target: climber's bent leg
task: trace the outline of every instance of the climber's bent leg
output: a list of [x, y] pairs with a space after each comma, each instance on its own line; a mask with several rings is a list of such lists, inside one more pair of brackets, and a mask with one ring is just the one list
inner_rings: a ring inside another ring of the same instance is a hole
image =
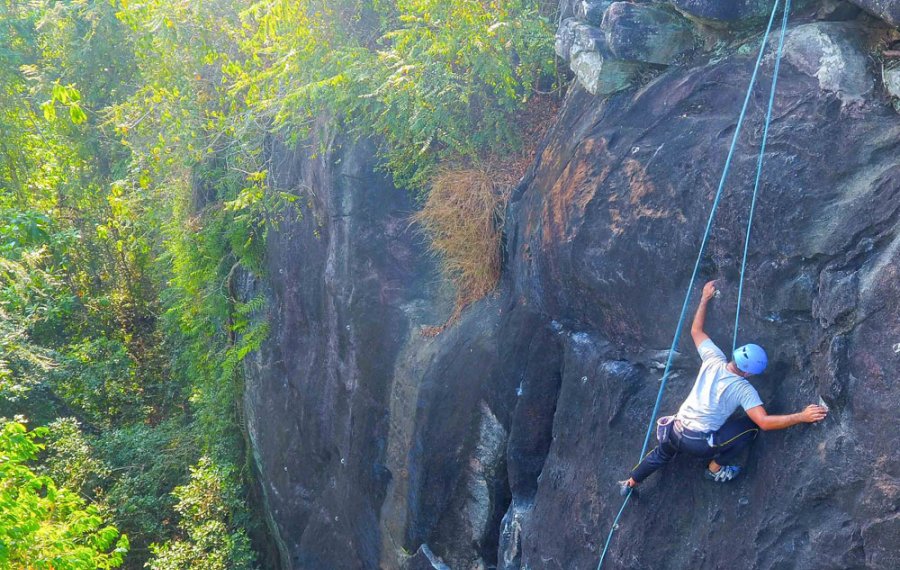
[[721, 465], [727, 465], [732, 460], [755, 439], [759, 432], [758, 426], [749, 418], [745, 417], [728, 421], [714, 434], [714, 439], [716, 456], [710, 464], [710, 471], [717, 472]]
[[651, 474], [667, 463], [672, 460], [677, 453], [678, 449], [676, 444], [670, 439], [656, 447], [647, 454], [643, 459], [631, 472], [630, 477], [635, 483], [639, 483]]

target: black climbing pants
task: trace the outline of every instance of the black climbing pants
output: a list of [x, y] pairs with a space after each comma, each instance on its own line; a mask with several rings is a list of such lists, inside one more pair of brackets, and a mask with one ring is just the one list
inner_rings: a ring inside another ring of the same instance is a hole
[[718, 463], [725, 464], [754, 440], [759, 431], [758, 426], [746, 416], [739, 419], [730, 419], [718, 430], [712, 434], [692, 431], [682, 427], [679, 421], [674, 422], [665, 428], [660, 444], [651, 451], [631, 472], [631, 476], [636, 482], [640, 482], [671, 460], [680, 452], [693, 456], [706, 459], [716, 459]]

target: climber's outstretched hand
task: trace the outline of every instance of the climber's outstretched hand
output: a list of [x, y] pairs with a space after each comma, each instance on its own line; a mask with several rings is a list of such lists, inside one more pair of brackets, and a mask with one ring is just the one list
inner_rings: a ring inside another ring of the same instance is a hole
[[702, 301], [708, 301], [714, 297], [717, 291], [715, 286], [716, 280], [711, 280], [705, 284], [702, 293]]
[[819, 405], [813, 404], [806, 407], [801, 414], [804, 422], [809, 423], [817, 422], [823, 420], [827, 415], [827, 410]]

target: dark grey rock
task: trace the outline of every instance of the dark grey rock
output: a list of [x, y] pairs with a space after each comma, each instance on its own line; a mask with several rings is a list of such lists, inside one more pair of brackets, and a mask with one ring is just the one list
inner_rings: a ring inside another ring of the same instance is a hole
[[574, 27], [572, 45], [570, 51], [570, 57], [573, 58], [579, 54], [585, 52], [599, 52], [608, 53], [605, 36], [599, 28], [585, 24], [580, 23]]
[[605, 34], [610, 51], [619, 59], [669, 65], [675, 62], [693, 49], [694, 43], [691, 24], [675, 11], [667, 6], [650, 4], [636, 4], [629, 2], [613, 2], [606, 12], [601, 27]]
[[813, 314], [824, 328], [832, 326], [856, 308], [858, 299], [858, 276], [856, 272], [836, 270], [829, 268], [821, 273], [819, 281], [819, 293], [813, 304]]
[[849, 0], [868, 12], [884, 20], [891, 25], [895, 27], [900, 26], [900, 0]]
[[[874, 484], [869, 466], [855, 463], [859, 457], [891, 457], [893, 444], [864, 435], [894, 414], [892, 377], [900, 372], [900, 360], [890, 347], [899, 341], [900, 306], [892, 300], [900, 288], [900, 239], [895, 228], [900, 216], [900, 119], [884, 105], [867, 98], [865, 116], [852, 117], [811, 77], [786, 64], [782, 69], [751, 248], [739, 339], [755, 340], [769, 349], [773, 365], [768, 377], [755, 380], [770, 413], [792, 412], [825, 397], [833, 411], [825, 424], [763, 434], [748, 458], [746, 477], [727, 490], [703, 484], [701, 463], [686, 459], [648, 480], [639, 501], [630, 503], [606, 561], [610, 568], [890, 568], [900, 563], [900, 554], [889, 551], [898, 525], [894, 517], [897, 481], [892, 468]], [[745, 86], [753, 65], [751, 58], [733, 58], [688, 72], [667, 72], [635, 95], [618, 94], [597, 107], [586, 95], [571, 95], [532, 175], [510, 209], [518, 222], [510, 231], [510, 272], [522, 292], [560, 324], [591, 332], [586, 336], [567, 336], [551, 446], [541, 474], [533, 508], [517, 518], [522, 568], [593, 568], [621, 500], [612, 486], [636, 461], [658, 385], [659, 372], [632, 356], [636, 351], [668, 345]], [[713, 236], [700, 280], [720, 276], [723, 291], [706, 318], [715, 341], [730, 343], [737, 272], [755, 164], [756, 138], [741, 142]], [[691, 385], [696, 364], [680, 364], [663, 397], [662, 413], [674, 412]], [[759, 133], [766, 94], [760, 89], [745, 132]], [[622, 361], [613, 360], [598, 338], [622, 345]], [[784, 458], [794, 459], [792, 478], [781, 477]], [[677, 543], [662, 541], [685, 533], [690, 537]], [[816, 313], [829, 328], [810, 316], [816, 296]], [[687, 354], [691, 346], [686, 333], [680, 344]]]
[[576, 17], [585, 22], [592, 25], [599, 26], [603, 19], [604, 14], [609, 6], [613, 3], [611, 0], [579, 0], [575, 3], [574, 12]]
[[858, 102], [865, 98], [874, 87], [874, 78], [868, 67], [868, 59], [863, 47], [863, 29], [857, 25], [835, 22], [818, 22], [795, 27], [788, 32], [785, 42], [785, 59], [804, 73], [817, 79], [822, 90], [835, 93], [843, 102]]

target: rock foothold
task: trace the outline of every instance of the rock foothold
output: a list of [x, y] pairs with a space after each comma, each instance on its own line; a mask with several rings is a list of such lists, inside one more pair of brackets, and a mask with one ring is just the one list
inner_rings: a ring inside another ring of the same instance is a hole
[[893, 26], [900, 27], [900, 1], [896, 0], [849, 0], [866, 11], [884, 20]]
[[596, 26], [600, 25], [607, 9], [613, 2], [610, 0], [579, 0], [575, 3], [574, 10], [575, 16], [579, 19], [585, 22]]
[[785, 43], [785, 59], [802, 72], [817, 79], [822, 90], [833, 92], [845, 103], [863, 100], [873, 87], [874, 79], [868, 68], [866, 55], [862, 47], [861, 28], [852, 24], [833, 22], [818, 22], [799, 26], [789, 31]]
[[628, 2], [613, 2], [607, 10], [601, 25], [610, 51], [620, 59], [667, 65], [671, 64], [692, 50], [694, 46], [694, 39], [690, 23], [673, 9], [662, 5], [644, 4], [635, 4]]
[[433, 553], [427, 544], [422, 544], [413, 556], [406, 561], [403, 566], [403, 570], [449, 570], [449, 566]]

